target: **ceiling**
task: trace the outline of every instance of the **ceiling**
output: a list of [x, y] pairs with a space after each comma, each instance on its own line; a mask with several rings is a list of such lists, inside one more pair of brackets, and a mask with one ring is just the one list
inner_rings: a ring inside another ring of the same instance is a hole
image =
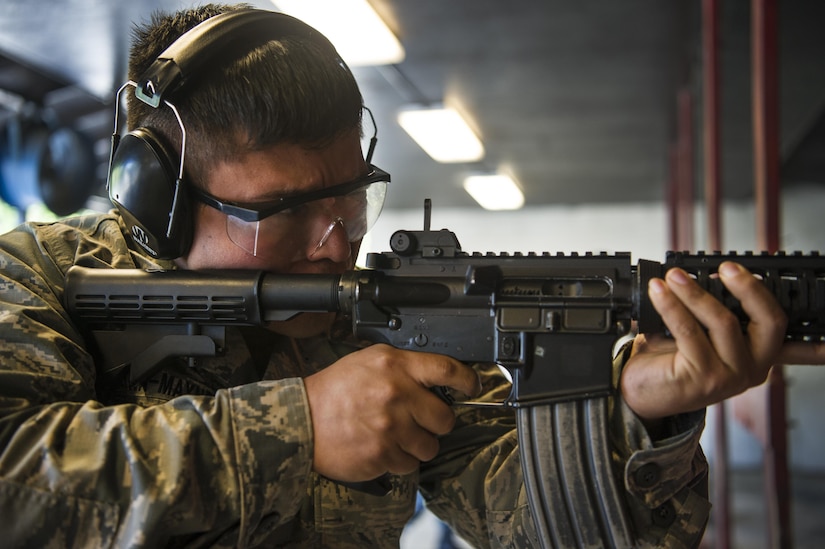
[[[676, 135], [677, 93], [681, 88], [694, 92], [696, 166], [701, 165], [701, 138], [700, 0], [511, 0], [505, 3], [491, 0], [370, 0], [406, 47], [406, 60], [395, 66], [353, 68], [367, 103], [378, 120], [380, 138], [374, 162], [394, 175], [388, 208], [418, 208], [427, 196], [443, 207], [478, 207], [460, 186], [467, 173], [504, 167], [514, 174], [525, 192], [528, 205], [663, 201], [670, 171], [668, 157]], [[0, 0], [0, 124], [21, 107], [20, 98], [45, 107], [60, 123], [74, 126], [94, 140], [100, 165], [96, 191], [101, 197], [112, 125], [112, 96], [124, 78], [131, 22], [143, 20], [158, 7], [167, 10], [192, 4], [180, 1], [40, 0], [36, 11], [27, 0]], [[787, 184], [803, 181], [825, 182], [825, 69], [824, 1], [780, 2], [780, 135], [783, 176]], [[730, 201], [752, 196], [749, 33], [750, 1], [730, 0], [720, 3], [721, 117], [723, 196]], [[483, 141], [488, 155], [479, 163], [447, 165], [434, 162], [395, 124], [395, 115], [403, 105], [424, 102], [453, 104], [467, 116]], [[254, 4], [270, 9], [273, 5], [262, 0]]]

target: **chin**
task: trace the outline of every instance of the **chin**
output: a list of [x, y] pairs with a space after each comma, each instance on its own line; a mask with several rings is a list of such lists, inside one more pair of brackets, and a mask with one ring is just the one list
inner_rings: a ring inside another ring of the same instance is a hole
[[305, 338], [319, 335], [329, 330], [334, 322], [336, 315], [335, 313], [302, 313], [287, 321], [277, 321], [268, 323], [267, 327], [269, 330], [284, 336], [295, 338]]

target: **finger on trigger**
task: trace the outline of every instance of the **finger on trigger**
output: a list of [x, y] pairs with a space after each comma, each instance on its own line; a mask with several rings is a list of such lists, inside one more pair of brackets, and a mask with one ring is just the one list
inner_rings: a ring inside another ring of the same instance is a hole
[[421, 382], [430, 387], [437, 386], [445, 386], [460, 392], [469, 397], [473, 397], [479, 394], [481, 390], [480, 380], [477, 372], [469, 366], [457, 360], [445, 355], [430, 355], [435, 358], [431, 363], [433, 367], [425, 379], [421, 379]]

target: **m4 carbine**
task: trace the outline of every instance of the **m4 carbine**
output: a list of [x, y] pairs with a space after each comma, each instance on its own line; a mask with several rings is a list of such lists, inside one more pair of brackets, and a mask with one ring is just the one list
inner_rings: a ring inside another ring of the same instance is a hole
[[[455, 234], [448, 230], [430, 231], [430, 209], [427, 201], [423, 231], [397, 231], [390, 239], [391, 252], [368, 254], [366, 269], [335, 275], [283, 275], [252, 271], [159, 271], [71, 268], [66, 279], [65, 302], [70, 314], [92, 335], [92, 350], [103, 372], [128, 368], [132, 382], [147, 378], [172, 357], [213, 356], [223, 351], [225, 327], [263, 324], [305, 312], [335, 311], [351, 319], [353, 332], [360, 338], [405, 349], [446, 354], [465, 362], [495, 362], [509, 371], [513, 387], [506, 404], [516, 409], [525, 483], [539, 535], [548, 546], [629, 546], [633, 543], [619, 485], [611, 471], [606, 431], [607, 399], [612, 387], [612, 356], [616, 342], [625, 334], [666, 332], [647, 295], [648, 281], [680, 266], [739, 317], [744, 326], [748, 319], [737, 301], [724, 287], [715, 272], [722, 261], [735, 260], [762, 280], [788, 315], [787, 340], [825, 341], [825, 258], [816, 253], [738, 254], [669, 252], [664, 262], [641, 260], [634, 267], [629, 253], [572, 255], [463, 253]], [[563, 486], [544, 484], [557, 478], [577, 479]], [[553, 427], [561, 422], [568, 426], [564, 433]], [[589, 520], [599, 528], [579, 528]]]

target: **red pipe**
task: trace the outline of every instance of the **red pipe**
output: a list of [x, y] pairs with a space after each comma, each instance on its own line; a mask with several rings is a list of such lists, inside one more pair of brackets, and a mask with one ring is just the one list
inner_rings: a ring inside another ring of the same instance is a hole
[[669, 239], [669, 250], [678, 250], [680, 241], [679, 234], [679, 225], [678, 221], [679, 217], [677, 203], [678, 205], [678, 156], [677, 152], [678, 148], [676, 144], [672, 143], [669, 148], [668, 153], [668, 160], [669, 170], [666, 194], [668, 217]]
[[694, 137], [693, 110], [693, 100], [689, 87], [684, 87], [678, 94], [678, 127], [677, 156], [677, 196], [678, 250], [693, 251], [694, 185], [693, 142]]
[[[763, 250], [774, 252], [780, 248], [779, 136], [778, 81], [778, 17], [776, 0], [751, 0], [752, 47], [755, 199], [758, 244]], [[786, 389], [782, 366], [775, 366], [769, 375], [765, 395], [765, 408], [761, 413], [767, 415], [765, 449], [765, 489], [771, 547], [792, 547], [792, 534], [787, 444]]]
[[778, 69], [777, 4], [776, 0], [752, 0], [751, 9], [752, 45], [752, 84], [753, 106], [755, 200], [758, 244], [763, 251], [774, 252], [779, 250], [779, 152]]
[[[715, 0], [702, 0], [703, 100], [703, 136], [705, 205], [708, 235], [708, 249], [722, 251], [721, 222], [720, 132], [719, 85], [719, 2]], [[713, 508], [716, 549], [728, 549], [731, 545], [731, 527], [728, 467], [728, 444], [726, 403], [722, 401], [715, 406], [714, 427], [714, 459], [712, 464]]]
[[718, 59], [719, 41], [719, 12], [717, 0], [702, 0], [702, 11], [703, 85], [703, 120], [704, 184], [708, 229], [708, 249], [722, 251], [721, 238], [721, 203], [719, 123], [719, 63]]

